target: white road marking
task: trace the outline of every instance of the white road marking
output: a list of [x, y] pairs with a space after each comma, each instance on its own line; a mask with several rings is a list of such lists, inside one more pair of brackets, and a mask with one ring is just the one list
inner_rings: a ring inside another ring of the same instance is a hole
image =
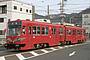
[[3, 55], [1, 58], [0, 56], [0, 60], [5, 60], [5, 57]]
[[54, 48], [53, 48], [49, 48], [53, 50], [59, 50]]
[[40, 50], [46, 53], [48, 53], [50, 52], [44, 49]]
[[73, 56], [76, 52], [77, 51], [73, 51], [73, 52], [69, 54], [69, 56]]
[[69, 45], [69, 47], [72, 47], [74, 45]]
[[69, 46], [63, 46], [67, 48]]
[[[54, 51], [48, 51], [44, 49], [41, 49], [41, 51], [46, 52], [38, 55], [34, 54], [37, 56], [27, 57], [26, 59], [34, 58], [35, 57], [40, 56], [46, 54], [53, 52]], [[34, 55], [33, 52], [32, 54]], [[31, 53], [31, 52], [30, 51], [30, 53]]]
[[57, 46], [59, 47], [57, 48], [63, 49], [64, 47]]
[[34, 56], [38, 56], [40, 54], [38, 54], [33, 51], [30, 51], [32, 52], [28, 52], [30, 53], [34, 55]]
[[20, 54], [16, 54], [17, 57], [21, 60], [27, 59], [25, 57]]

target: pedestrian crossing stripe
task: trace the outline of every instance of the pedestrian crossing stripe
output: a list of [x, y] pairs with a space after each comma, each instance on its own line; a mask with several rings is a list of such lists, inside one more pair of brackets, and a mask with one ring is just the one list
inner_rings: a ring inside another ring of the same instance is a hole
[[20, 60], [24, 60], [26, 58], [20, 54], [16, 54], [16, 55], [19, 59]]
[[0, 56], [0, 60], [5, 60], [5, 57], [3, 55], [1, 58]]

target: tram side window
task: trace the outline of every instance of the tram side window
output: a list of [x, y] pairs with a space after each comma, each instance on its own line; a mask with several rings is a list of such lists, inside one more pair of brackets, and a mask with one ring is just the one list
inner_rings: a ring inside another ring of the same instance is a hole
[[74, 29], [72, 34], [74, 35], [75, 34], [75, 30]]
[[46, 28], [42, 27], [42, 34], [45, 34], [45, 29]]
[[45, 34], [48, 34], [48, 27], [46, 27], [45, 32]]
[[59, 30], [59, 34], [63, 34], [63, 28], [60, 28]]
[[71, 35], [72, 33], [72, 31], [71, 30], [67, 30], [67, 34]]
[[22, 33], [25, 34], [25, 28], [27, 27], [23, 26], [22, 29]]
[[40, 34], [40, 27], [37, 27], [37, 34]]
[[82, 29], [80, 32], [80, 35], [82, 35]]
[[79, 30], [77, 30], [77, 34], [79, 34], [80, 36], [81, 32], [80, 30]]
[[86, 35], [85, 30], [83, 31], [83, 35]]
[[31, 33], [31, 27], [28, 27], [28, 31], [30, 35]]
[[56, 34], [56, 28], [52, 28], [52, 34]]
[[36, 26], [33, 26], [33, 34], [36, 34]]

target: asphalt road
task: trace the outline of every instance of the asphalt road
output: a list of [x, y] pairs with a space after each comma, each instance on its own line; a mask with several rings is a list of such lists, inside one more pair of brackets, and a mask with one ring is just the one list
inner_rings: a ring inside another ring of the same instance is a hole
[[7, 55], [20, 53], [21, 52], [17, 52], [14, 50], [8, 50], [2, 46], [0, 46], [0, 56], [2, 56]]
[[87, 42], [88, 44], [76, 46], [63, 49], [58, 50], [51, 53], [40, 56], [33, 58], [27, 60], [90, 60], [90, 42]]
[[34, 50], [23, 52], [18, 52], [11, 50], [7, 50], [3, 47], [1, 45], [0, 50], [0, 60], [90, 60], [90, 42], [89, 41], [87, 42], [82, 44], [70, 45], [64, 46], [60, 46], [48, 48], [42, 49]]

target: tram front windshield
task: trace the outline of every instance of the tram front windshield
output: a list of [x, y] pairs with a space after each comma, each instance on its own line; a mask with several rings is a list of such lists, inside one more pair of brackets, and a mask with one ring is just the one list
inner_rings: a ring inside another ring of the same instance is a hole
[[10, 22], [8, 25], [8, 29], [7, 36], [19, 36], [21, 33], [20, 34], [21, 24], [18, 22]]

